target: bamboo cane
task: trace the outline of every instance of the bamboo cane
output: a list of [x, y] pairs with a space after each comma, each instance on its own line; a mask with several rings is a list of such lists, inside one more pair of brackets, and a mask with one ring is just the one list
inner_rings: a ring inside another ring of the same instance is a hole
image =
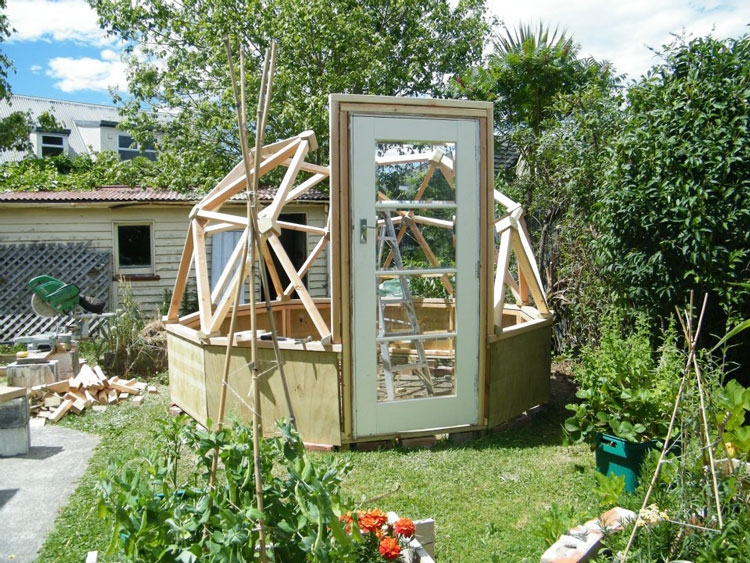
[[[688, 327], [686, 327], [681, 318], [678, 310], [678, 318], [683, 326], [689, 346], [688, 356], [684, 370], [683, 376], [679, 387], [665, 440], [652, 478], [630, 535], [625, 549], [622, 555], [621, 561], [625, 563], [638, 530], [637, 520], [647, 505], [656, 483], [666, 454], [684, 389], [692, 362], [695, 354], [695, 349], [700, 335], [707, 302], [708, 295], [705, 295], [703, 304], [696, 331], [694, 335], [690, 334], [692, 330], [692, 323], [688, 317]], [[692, 315], [692, 293], [691, 298], [690, 310]]]

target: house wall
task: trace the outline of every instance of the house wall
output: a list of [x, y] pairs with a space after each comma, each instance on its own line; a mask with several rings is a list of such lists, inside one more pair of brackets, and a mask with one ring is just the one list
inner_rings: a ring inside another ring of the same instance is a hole
[[[128, 221], [152, 224], [154, 273], [159, 279], [131, 281], [132, 292], [144, 312], [156, 314], [161, 306], [165, 291], [173, 288], [188, 225], [188, 217], [192, 204], [167, 205], [163, 204], [122, 204], [112, 207], [102, 205], [80, 204], [0, 204], [0, 245], [37, 242], [73, 242], [90, 241], [93, 248], [111, 250], [114, 258], [115, 223]], [[323, 297], [328, 295], [327, 253], [323, 251], [308, 274], [308, 284], [312, 297]], [[306, 213], [308, 224], [325, 228], [328, 205], [323, 203], [301, 203], [285, 205], [285, 211], [290, 212]], [[244, 205], [224, 206], [222, 212], [244, 214]], [[309, 252], [314, 247], [319, 237], [308, 233], [307, 244]], [[119, 283], [113, 281], [111, 289], [111, 302], [115, 305]], [[207, 249], [210, 269], [211, 247], [210, 240]]]

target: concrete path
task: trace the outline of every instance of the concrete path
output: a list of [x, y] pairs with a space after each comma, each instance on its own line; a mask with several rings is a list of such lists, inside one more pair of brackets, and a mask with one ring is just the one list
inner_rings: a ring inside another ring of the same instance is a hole
[[26, 456], [0, 457], [0, 561], [12, 560], [17, 563], [32, 562], [51, 529], [60, 509], [64, 505], [85, 471], [94, 448], [99, 443], [99, 437], [55, 425], [31, 428], [31, 448]]

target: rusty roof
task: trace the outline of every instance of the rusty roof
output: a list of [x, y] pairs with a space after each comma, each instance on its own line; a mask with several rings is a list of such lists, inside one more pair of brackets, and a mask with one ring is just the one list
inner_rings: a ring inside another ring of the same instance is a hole
[[[100, 202], [104, 203], [131, 202], [175, 202], [196, 203], [205, 195], [197, 192], [190, 192], [186, 193], [169, 190], [149, 188], [135, 188], [127, 186], [99, 186], [95, 190], [85, 191], [6, 191], [0, 192], [0, 203], [71, 203]], [[301, 201], [319, 201], [324, 202], [328, 200], [327, 194], [315, 188], [311, 189], [297, 199]], [[270, 201], [275, 194], [276, 188], [260, 187], [259, 192], [260, 199]], [[232, 197], [232, 201], [245, 201], [244, 191]]]

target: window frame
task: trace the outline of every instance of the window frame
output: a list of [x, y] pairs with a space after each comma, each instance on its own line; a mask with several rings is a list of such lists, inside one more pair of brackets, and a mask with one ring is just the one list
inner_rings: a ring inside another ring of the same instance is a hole
[[[150, 276], [154, 274], [155, 270], [155, 246], [154, 221], [117, 221], [113, 223], [113, 247], [114, 271], [116, 276], [137, 276], [141, 275]], [[145, 226], [149, 227], [149, 237], [151, 264], [148, 266], [120, 266], [119, 231], [119, 226]]]
[[[148, 148], [144, 149], [142, 144], [135, 141], [132, 136], [126, 133], [118, 132], [117, 141], [117, 152], [121, 161], [130, 160], [138, 156], [142, 156], [150, 160], [155, 161], [157, 158], [157, 152], [155, 148]], [[120, 141], [125, 138], [130, 139], [131, 142], [129, 148], [123, 147], [120, 146]], [[123, 158], [123, 153], [129, 154], [128, 158]]]
[[[37, 151], [37, 156], [41, 158], [45, 158], [44, 149], [47, 148], [62, 149], [61, 155], [68, 153], [68, 141], [67, 143], [68, 133], [55, 132], [37, 131], [38, 136]], [[51, 137], [59, 139], [62, 141], [61, 145], [57, 145], [45, 144], [44, 139], [46, 137]], [[50, 156], [60, 156], [58, 155], [47, 155]]]

